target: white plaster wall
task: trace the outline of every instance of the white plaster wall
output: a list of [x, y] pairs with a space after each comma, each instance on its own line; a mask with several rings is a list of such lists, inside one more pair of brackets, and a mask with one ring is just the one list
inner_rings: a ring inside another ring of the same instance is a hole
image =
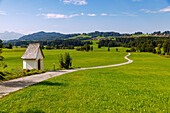
[[43, 70], [43, 57], [39, 48], [37, 58], [36, 60], [23, 60], [23, 69], [31, 69], [29, 70], [34, 69], [38, 69], [38, 61], [40, 58], [41, 62], [40, 60], [41, 66], [41, 70]]
[[23, 69], [31, 69], [29, 70], [33, 69], [37, 69], [36, 60], [23, 60]]

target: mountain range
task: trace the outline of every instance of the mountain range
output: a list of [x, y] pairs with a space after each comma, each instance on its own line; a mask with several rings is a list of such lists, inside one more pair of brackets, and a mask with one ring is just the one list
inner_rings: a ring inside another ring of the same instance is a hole
[[0, 39], [3, 40], [9, 40], [18, 39], [23, 36], [25, 36], [23, 34], [12, 32], [4, 31], [6, 32], [0, 33]]
[[56, 36], [63, 36], [64, 34], [52, 32], [47, 33], [47, 32], [42, 31], [40, 32], [39, 32], [27, 35], [23, 36], [18, 39], [18, 41], [43, 41], [54, 40], [58, 37]]

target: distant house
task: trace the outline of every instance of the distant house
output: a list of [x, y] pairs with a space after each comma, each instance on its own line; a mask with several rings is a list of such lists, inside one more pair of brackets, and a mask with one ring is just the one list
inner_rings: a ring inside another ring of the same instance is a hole
[[29, 45], [25, 53], [21, 58], [22, 60], [23, 58], [23, 69], [32, 69], [43, 70], [43, 58], [45, 58], [39, 43], [34, 43], [36, 44], [29, 44]]

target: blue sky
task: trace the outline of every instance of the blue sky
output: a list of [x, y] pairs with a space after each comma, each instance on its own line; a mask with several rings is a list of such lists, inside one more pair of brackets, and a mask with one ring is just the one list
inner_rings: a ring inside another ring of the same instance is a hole
[[170, 0], [0, 0], [0, 32], [8, 31], [12, 31], [20, 33], [27, 34], [40, 31], [54, 32], [69, 33], [87, 32], [98, 31], [114, 31], [124, 33], [132, 33], [136, 31], [141, 31], [145, 33], [150, 32], [161, 30], [161, 31], [170, 30]]

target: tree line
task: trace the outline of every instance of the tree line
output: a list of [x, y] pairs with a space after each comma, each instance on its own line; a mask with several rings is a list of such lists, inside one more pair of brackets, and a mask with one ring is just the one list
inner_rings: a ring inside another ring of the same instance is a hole
[[148, 36], [148, 37], [132, 38], [116, 38], [116, 40], [103, 40], [99, 41], [98, 46], [98, 48], [100, 48], [104, 46], [105, 47], [127, 47], [132, 49], [129, 51], [136, 52], [134, 51], [143, 52], [151, 52], [161, 54], [161, 48], [163, 48], [164, 53], [162, 54], [165, 54], [170, 55], [170, 37], [156, 37]]
[[88, 45], [94, 44], [90, 41], [83, 41], [72, 39], [64, 40], [60, 39], [62, 40], [47, 41], [20, 41], [13, 43], [13, 45], [10, 43], [6, 44], [2, 44], [2, 40], [0, 43], [0, 48], [5, 47], [12, 49], [12, 46], [20, 46], [21, 48], [25, 48], [31, 43], [40, 43], [43, 49], [45, 48], [48, 49], [74, 49], [75, 46], [84, 46], [86, 44], [90, 44]]

